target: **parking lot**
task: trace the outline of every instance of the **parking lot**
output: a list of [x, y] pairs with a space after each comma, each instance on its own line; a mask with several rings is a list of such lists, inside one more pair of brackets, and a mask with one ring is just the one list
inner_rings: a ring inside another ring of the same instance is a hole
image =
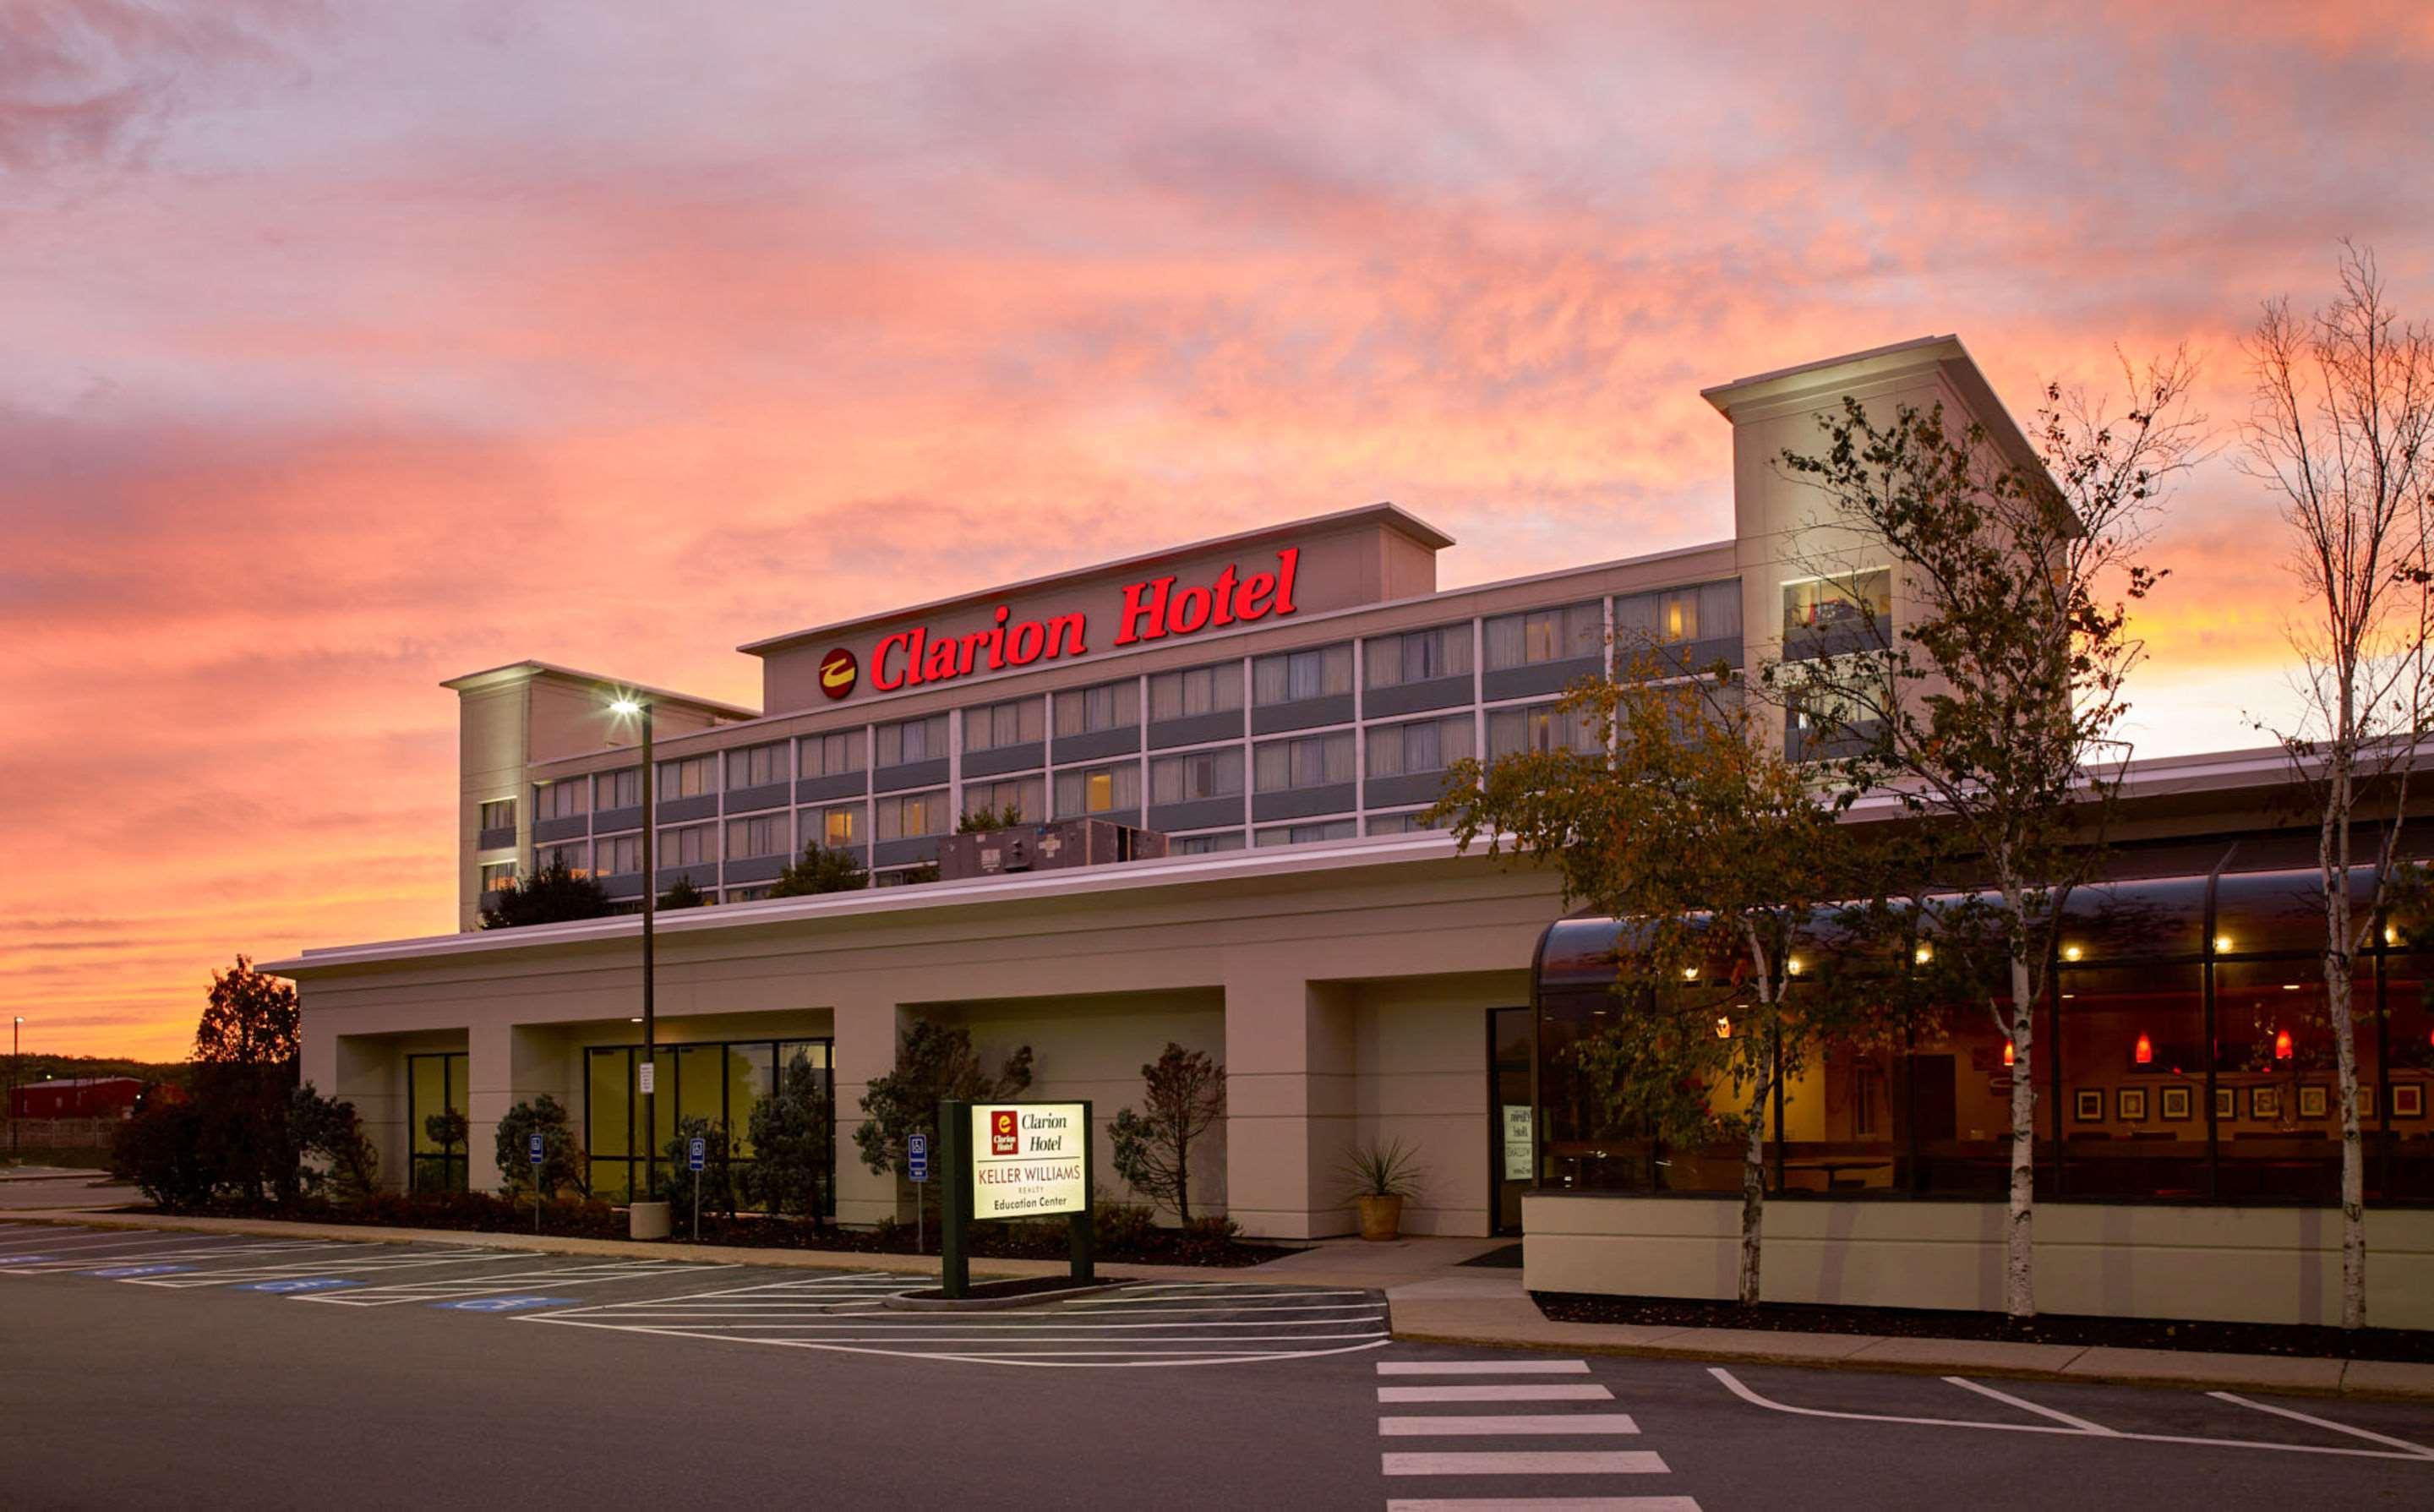
[[589, 1508], [632, 1500], [639, 1484], [665, 1506], [723, 1505], [747, 1496], [855, 1506], [914, 1503], [1409, 1508], [1409, 1512], [1597, 1508], [1679, 1512], [1745, 1506], [2203, 1507], [2434, 1504], [2434, 1414], [2425, 1404], [1440, 1347], [1393, 1341], [1380, 1292], [1210, 1278], [1138, 1283], [1068, 1301], [956, 1314], [889, 1310], [887, 1297], [925, 1281], [876, 1271], [540, 1254], [470, 1242], [402, 1244], [0, 1224], [0, 1506], [37, 1508], [130, 1505], [423, 1506], [463, 1499]]

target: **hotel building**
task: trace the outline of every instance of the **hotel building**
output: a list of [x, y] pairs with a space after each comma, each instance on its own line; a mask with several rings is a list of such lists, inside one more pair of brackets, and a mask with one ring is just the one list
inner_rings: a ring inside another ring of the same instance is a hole
[[[1683, 667], [1847, 652], [1859, 600], [1898, 626], [1904, 587], [1865, 541], [1815, 520], [1823, 502], [1774, 466], [1849, 394], [1872, 408], [1942, 404], [2022, 460], [2031, 449], [1958, 340], [1940, 336], [1761, 375], [1706, 389], [1734, 464], [1729, 539], [1641, 557], [1582, 541], [1588, 566], [1441, 590], [1442, 533], [1391, 504], [1353, 508], [748, 643], [763, 672], [758, 711], [527, 660], [452, 679], [462, 711], [456, 935], [315, 950], [269, 967], [301, 984], [306, 1078], [357, 1104], [397, 1178], [494, 1185], [490, 1130], [512, 1104], [548, 1092], [576, 1110], [597, 1193], [624, 1195], [653, 1139], [637, 1125], [638, 919], [480, 930], [486, 898], [504, 882], [559, 860], [637, 907], [643, 890], [637, 731], [608, 709], [612, 696], [646, 699], [655, 713], [658, 888], [688, 880], [717, 904], [657, 917], [658, 1143], [681, 1115], [742, 1122], [780, 1064], [799, 1052], [829, 1073], [839, 1124], [838, 1217], [866, 1223], [906, 1211], [907, 1190], [852, 1158], [858, 1098], [915, 1019], [965, 1024], [986, 1056], [1032, 1047], [1037, 1097], [1091, 1097], [1103, 1120], [1140, 1099], [1140, 1067], [1174, 1040], [1227, 1066], [1227, 1126], [1198, 1181], [1248, 1233], [1295, 1239], [1350, 1230], [1343, 1161], [1354, 1147], [1397, 1139], [1420, 1151], [1425, 1178], [1404, 1224], [1419, 1233], [1527, 1232], [1533, 1288], [1729, 1295], [1738, 1174], [1706, 1151], [1662, 1151], [1610, 1126], [1578, 1095], [1561, 1048], [1622, 1001], [1589, 979], [1596, 922], [1565, 924], [1552, 877], [1457, 850], [1421, 820], [1454, 760], [1584, 742], [1552, 705], [1565, 686], [1643, 646]], [[2117, 829], [2118, 887], [2157, 903], [2095, 919], [2046, 1011], [2039, 1263], [2048, 1311], [2305, 1319], [2337, 1315], [2339, 1224], [2330, 1220], [2322, 1015], [2310, 1023], [2302, 819], [2279, 754], [2255, 751], [2134, 767]], [[1772, 1297], [1978, 1307], [1999, 1302], [2002, 1047], [1990, 1023], [1893, 1056], [1831, 1058], [1789, 1087], [1775, 1121], [1767, 1275]], [[2371, 964], [2378, 1020], [2364, 1029], [2377, 1143], [2375, 1316], [2434, 1327], [2434, 1229], [2424, 1104], [2434, 1058], [2414, 956], [2396, 945]], [[1014, 806], [1026, 819], [1105, 818], [1169, 836], [1163, 858], [916, 885], [963, 814]], [[811, 843], [852, 851], [875, 885], [819, 897], [770, 898], [778, 875]], [[471, 1119], [471, 1166], [428, 1142], [425, 1115], [453, 1107]]]

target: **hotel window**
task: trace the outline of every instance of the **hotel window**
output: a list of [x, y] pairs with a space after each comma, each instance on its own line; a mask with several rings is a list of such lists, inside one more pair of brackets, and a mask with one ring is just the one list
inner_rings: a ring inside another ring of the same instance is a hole
[[516, 824], [516, 806], [514, 799], [485, 801], [480, 807], [479, 828], [486, 830], [511, 828]]
[[1467, 624], [1367, 639], [1364, 650], [1364, 681], [1369, 688], [1383, 687], [1468, 674], [1472, 669], [1472, 629]]
[[1351, 693], [1352, 684], [1352, 649], [1349, 644], [1260, 657], [1253, 660], [1253, 696], [1255, 705], [1269, 705]]
[[1010, 807], [1018, 816], [1019, 822], [1039, 822], [1047, 817], [1044, 781], [1037, 776], [994, 782], [967, 782], [964, 787], [964, 813], [973, 814], [984, 808], [1002, 813]]
[[978, 751], [1043, 741], [1046, 711], [1040, 698], [1031, 697], [966, 710], [963, 714], [964, 750]]
[[1881, 568], [1854, 574], [1786, 583], [1783, 588], [1785, 640], [1826, 635], [1836, 631], [1860, 632], [1872, 625], [1881, 629], [1890, 626], [1892, 612], [1890, 570]]
[[1133, 810], [1139, 806], [1139, 764], [1132, 761], [1106, 766], [1066, 770], [1055, 774], [1055, 814], [1059, 818]]
[[728, 888], [725, 900], [728, 904], [766, 900], [773, 896], [772, 885], [758, 885]]
[[513, 886], [517, 878], [517, 868], [514, 862], [483, 865], [480, 869], [481, 887], [484, 892], [502, 891]]
[[1688, 642], [1740, 637], [1742, 628], [1740, 588], [1737, 579], [1698, 585], [1660, 590], [1620, 596], [1615, 601], [1617, 639], [1628, 648], [1671, 645]]
[[1239, 710], [1243, 700], [1243, 682], [1240, 663], [1231, 663], [1157, 674], [1149, 678], [1151, 720], [1163, 721]]
[[1355, 822], [1347, 819], [1317, 823], [1271, 826], [1255, 832], [1255, 843], [1260, 848], [1355, 838]]
[[1523, 752], [1548, 753], [1559, 749], [1589, 754], [1599, 747], [1592, 716], [1584, 713], [1565, 714], [1550, 702], [1526, 708], [1490, 711], [1487, 716], [1487, 754], [1490, 761]]
[[607, 810], [639, 806], [641, 802], [641, 770], [637, 767], [595, 774], [595, 810]]
[[778, 742], [728, 752], [728, 785], [731, 790], [786, 782], [788, 778], [785, 743]]
[[1473, 755], [1473, 721], [1468, 714], [1369, 729], [1366, 739], [1367, 775], [1373, 779], [1442, 771], [1459, 760]]
[[1235, 747], [1154, 759], [1150, 765], [1151, 802], [1163, 805], [1236, 796], [1243, 792], [1243, 762], [1242, 749]]
[[716, 864], [715, 826], [704, 824], [660, 832], [659, 849], [654, 860], [656, 866], [661, 868], [692, 867]]
[[859, 772], [864, 769], [864, 730], [856, 729], [824, 735], [803, 737], [799, 745], [801, 778], [808, 779]]
[[535, 854], [536, 868], [542, 871], [561, 864], [573, 876], [583, 877], [591, 874], [588, 845], [582, 840], [537, 847]]
[[1425, 810], [1372, 816], [1367, 820], [1367, 833], [1375, 836], [1431, 832], [1444, 828], [1443, 823], [1429, 823]]
[[1261, 794], [1352, 782], [1355, 775], [1354, 740], [1349, 731], [1268, 742], [1255, 747], [1255, 789]]
[[579, 816], [586, 813], [589, 783], [579, 778], [539, 785], [536, 789], [537, 819], [545, 820]]
[[830, 849], [848, 848], [856, 845], [862, 821], [860, 804], [831, 807], [817, 812], [812, 827], [821, 845]]
[[915, 795], [887, 797], [878, 800], [876, 839], [885, 841], [948, 833], [952, 826], [948, 792], [942, 789]]
[[728, 854], [730, 859], [746, 859], [787, 854], [791, 850], [789, 818], [782, 814], [729, 821], [728, 828]]
[[934, 867], [925, 866], [881, 871], [872, 875], [869, 885], [874, 888], [885, 888], [917, 885], [938, 880]]
[[1490, 618], [1483, 623], [1485, 665], [1491, 671], [1598, 655], [1603, 631], [1601, 606], [1591, 603]]
[[1139, 687], [1133, 679], [1054, 694], [1055, 733], [1061, 737], [1136, 725], [1139, 721]]
[[885, 767], [946, 758], [949, 754], [948, 715], [940, 713], [921, 718], [879, 726], [876, 732], [876, 765]]
[[641, 839], [639, 833], [595, 841], [595, 862], [597, 873], [604, 875], [617, 875], [640, 872], [642, 867]]
[[1170, 840], [1169, 853], [1174, 855], [1194, 855], [1241, 850], [1246, 848], [1243, 833], [1237, 830], [1205, 834], [1180, 836]]
[[716, 793], [716, 754], [668, 760], [658, 764], [657, 792], [654, 797], [660, 799], [672, 799], [705, 796]]

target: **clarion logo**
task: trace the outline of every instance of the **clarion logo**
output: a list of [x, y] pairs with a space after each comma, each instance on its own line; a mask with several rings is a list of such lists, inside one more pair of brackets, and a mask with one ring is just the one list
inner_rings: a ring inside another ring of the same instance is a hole
[[827, 652], [821, 659], [818, 669], [821, 690], [831, 699], [840, 699], [849, 696], [858, 682], [858, 661], [849, 649], [839, 647]]
[[992, 1157], [1013, 1156], [1020, 1153], [1020, 1140], [1016, 1125], [1016, 1112], [1011, 1109], [993, 1109], [990, 1120], [991, 1152]]
[[[883, 692], [949, 680], [979, 671], [1000, 671], [1089, 653], [1088, 615], [1080, 610], [1041, 620], [1011, 621], [1008, 606], [997, 606], [991, 628], [934, 639], [922, 627], [892, 634], [879, 642], [873, 655], [873, 687]], [[1294, 614], [1298, 547], [1279, 551], [1276, 571], [1244, 575], [1229, 564], [1208, 583], [1179, 587], [1174, 575], [1125, 585], [1112, 645], [1121, 646]], [[831, 660], [850, 654], [836, 650], [821, 662], [823, 689], [841, 697], [827, 682]]]

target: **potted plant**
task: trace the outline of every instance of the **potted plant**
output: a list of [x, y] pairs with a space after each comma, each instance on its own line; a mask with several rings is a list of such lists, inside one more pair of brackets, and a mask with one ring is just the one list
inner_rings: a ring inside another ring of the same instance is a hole
[[1355, 1149], [1344, 1167], [1352, 1184], [1354, 1200], [1359, 1210], [1361, 1237], [1365, 1241], [1387, 1241], [1398, 1238], [1400, 1215], [1405, 1199], [1415, 1193], [1419, 1176], [1414, 1152], [1399, 1139], [1381, 1145], [1373, 1143]]

